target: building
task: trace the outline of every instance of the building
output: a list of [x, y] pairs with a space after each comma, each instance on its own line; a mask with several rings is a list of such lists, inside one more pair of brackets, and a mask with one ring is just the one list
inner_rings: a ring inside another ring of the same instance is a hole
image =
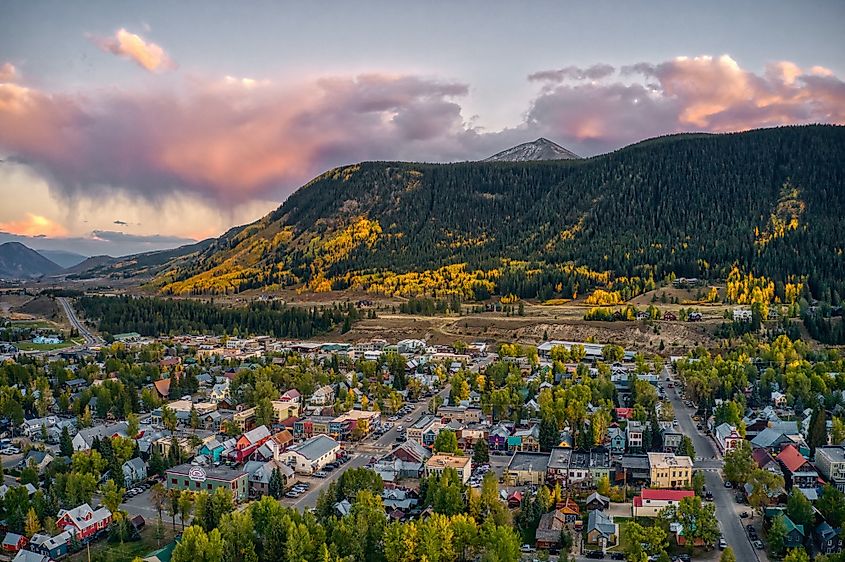
[[677, 456], [672, 453], [659, 453], [649, 452], [648, 458], [650, 473], [649, 472], [651, 486], [657, 488], [682, 488], [691, 486], [692, 470], [692, 460], [687, 456]]
[[781, 464], [784, 469], [785, 479], [788, 487], [795, 487], [807, 489], [815, 489], [817, 485], [818, 474], [815, 468], [798, 450], [794, 445], [787, 445], [776, 458]]
[[25, 548], [29, 542], [26, 536], [11, 532], [7, 532], [0, 544], [3, 552], [16, 553]]
[[600, 511], [595, 510], [589, 512], [587, 526], [587, 543], [601, 546], [603, 548], [615, 546], [618, 542], [619, 533], [618, 530], [618, 525], [614, 523], [612, 516], [606, 514]]
[[72, 442], [74, 451], [86, 451], [91, 449], [91, 446], [95, 439], [101, 441], [108, 438], [109, 439], [116, 436], [127, 437], [126, 431], [128, 427], [127, 422], [118, 422], [118, 423], [107, 425], [100, 425], [89, 428], [82, 429], [73, 437]]
[[168, 490], [182, 490], [199, 491], [204, 490], [211, 494], [215, 492], [217, 488], [224, 488], [230, 491], [236, 501], [242, 501], [248, 498], [248, 476], [245, 471], [222, 466], [218, 467], [201, 467], [188, 464], [183, 464], [171, 468], [166, 471], [166, 486]]
[[325, 386], [318, 388], [312, 395], [309, 400], [309, 403], [314, 406], [324, 406], [333, 404], [335, 397], [335, 392], [332, 386], [326, 385]]
[[235, 445], [235, 450], [230, 455], [237, 462], [241, 462], [248, 457], [257, 449], [271, 438], [271, 434], [267, 426], [261, 425], [245, 433], [238, 438]]
[[18, 551], [14, 558], [13, 557], [12, 562], [52, 562], [50, 557], [41, 553], [26, 549], [23, 549]]
[[443, 425], [439, 418], [431, 415], [425, 415], [414, 422], [411, 426], [407, 428], [406, 437], [408, 440], [412, 440], [424, 446], [432, 446]]
[[507, 477], [513, 485], [537, 484], [538, 485], [542, 484], [546, 481], [548, 468], [550, 460], [550, 454], [537, 452], [516, 452], [511, 458], [505, 471]]
[[643, 446], [644, 424], [641, 422], [631, 420], [627, 422], [626, 432], [627, 444], [628, 450], [641, 450]]
[[294, 477], [294, 471], [288, 466], [273, 460], [267, 461], [250, 461], [245, 464], [244, 469], [248, 476], [248, 492], [250, 498], [257, 498], [268, 494], [270, 489], [270, 482], [274, 470], [278, 470], [281, 478], [281, 483], [283, 488], [287, 486], [289, 481]]
[[560, 483], [562, 487], [566, 487], [570, 460], [572, 453], [572, 449], [565, 447], [554, 447], [550, 453], [547, 468], [547, 479], [553, 483]]
[[786, 526], [786, 534], [784, 538], [784, 548], [795, 548], [802, 545], [804, 541], [805, 534], [804, 525], [795, 523], [785, 514], [781, 516]]
[[813, 532], [814, 543], [818, 552], [824, 554], [832, 554], [841, 551], [841, 529], [835, 529], [829, 525], [826, 521], [822, 521], [819, 525], [817, 525]]
[[306, 474], [312, 474], [320, 470], [327, 464], [335, 460], [340, 449], [340, 444], [327, 435], [317, 435], [301, 443], [293, 446], [279, 455], [279, 461], [294, 469], [295, 473]]
[[58, 513], [56, 522], [57, 526], [64, 530], [68, 531], [75, 536], [77, 540], [81, 542], [91, 537], [99, 531], [107, 529], [112, 520], [112, 513], [106, 507], [101, 507], [96, 510], [92, 509], [89, 504], [85, 503], [70, 510], [61, 509]]
[[735, 427], [727, 423], [723, 423], [715, 428], [714, 435], [717, 444], [723, 454], [733, 450], [744, 440]]
[[142, 481], [147, 478], [147, 467], [145, 462], [139, 456], [126, 461], [122, 466], [122, 469], [124, 477], [124, 483], [127, 489], [131, 487], [135, 483]]
[[820, 474], [831, 484], [841, 491], [845, 491], [845, 447], [837, 446], [832, 447], [820, 447], [815, 450], [815, 465]]
[[561, 513], [557, 510], [551, 512], [543, 514], [540, 519], [538, 527], [535, 533], [536, 547], [540, 549], [552, 551], [560, 548], [561, 534], [565, 526], [565, 522]]
[[471, 474], [471, 458], [467, 456], [456, 456], [445, 454], [436, 454], [429, 458], [425, 463], [424, 476], [436, 475], [441, 476], [446, 468], [453, 468], [457, 473], [460, 480], [463, 484], [467, 483]]
[[64, 531], [53, 537], [49, 535], [36, 533], [32, 536], [28, 548], [33, 551], [48, 556], [53, 559], [57, 560], [68, 554], [69, 550], [69, 544], [71, 540], [71, 535], [69, 531]]
[[667, 507], [677, 507], [684, 497], [694, 497], [694, 491], [690, 490], [675, 490], [644, 488], [641, 493], [633, 498], [633, 517], [658, 517], [660, 512]]
[[626, 436], [624, 431], [618, 427], [610, 427], [608, 430], [608, 440], [611, 453], [620, 454], [625, 452], [626, 444]]

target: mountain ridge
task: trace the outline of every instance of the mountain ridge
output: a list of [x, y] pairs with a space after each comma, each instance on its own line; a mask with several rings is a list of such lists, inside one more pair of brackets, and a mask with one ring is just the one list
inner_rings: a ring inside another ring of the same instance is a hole
[[[840, 272], [845, 263], [836, 241], [845, 239], [845, 226], [833, 209], [845, 208], [845, 181], [837, 163], [845, 160], [845, 126], [816, 125], [766, 129], [720, 135], [679, 134], [651, 139], [591, 159], [441, 164], [366, 162], [330, 170], [301, 187], [278, 208], [254, 223], [234, 228], [179, 265], [165, 270], [148, 286], [167, 294], [233, 293], [245, 290], [296, 287], [310, 292], [356, 288], [391, 294], [458, 294], [466, 298], [492, 292], [542, 298], [575, 296], [590, 288], [616, 283], [633, 292], [665, 275], [724, 278], [734, 269], [770, 277], [780, 286], [795, 278], [806, 279], [813, 295], [833, 290], [845, 294]], [[780, 209], [799, 209], [795, 215], [781, 216]]]
[[15, 279], [25, 279], [42, 277], [60, 272], [63, 268], [38, 252], [19, 242], [12, 241], [0, 244], [0, 278]]

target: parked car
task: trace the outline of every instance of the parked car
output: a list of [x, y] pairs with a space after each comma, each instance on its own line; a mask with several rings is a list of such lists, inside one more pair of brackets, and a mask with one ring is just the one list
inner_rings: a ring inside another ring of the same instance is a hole
[[750, 516], [748, 512], [746, 511], [744, 511], [740, 513], [740, 518], [747, 518]]
[[718, 548], [721, 550], [725, 550], [727, 547], [727, 543], [724, 537], [720, 537], [718, 544]]
[[585, 555], [586, 558], [593, 559], [605, 559], [605, 553], [599, 550], [592, 550], [587, 552]]
[[764, 544], [762, 541], [758, 540], [754, 540], [753, 542], [752, 540], [752, 544], [756, 549], [760, 550], [764, 549]]
[[733, 487], [732, 483], [729, 481], [725, 481], [724, 486], [725, 488], [729, 488], [729, 489]]
[[314, 477], [319, 478], [326, 478], [328, 475], [328, 473], [324, 471], [321, 470], [314, 473]]

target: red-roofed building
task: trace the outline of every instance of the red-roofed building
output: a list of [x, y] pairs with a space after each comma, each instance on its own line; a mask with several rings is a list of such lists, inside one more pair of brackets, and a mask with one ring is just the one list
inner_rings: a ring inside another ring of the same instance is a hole
[[819, 476], [814, 466], [805, 458], [801, 454], [795, 446], [791, 445], [786, 445], [778, 455], [777, 459], [784, 469], [785, 478], [788, 487], [811, 488], [816, 488]]
[[633, 408], [627, 408], [621, 407], [615, 409], [616, 417], [617, 420], [621, 420], [623, 419], [628, 420], [632, 418], [633, 414]]
[[169, 395], [171, 379], [167, 378], [168, 379], [161, 379], [156, 381], [155, 380], [153, 384], [157, 392], [161, 398], [167, 398]]
[[660, 511], [667, 507], [679, 505], [683, 498], [694, 496], [694, 492], [689, 490], [652, 489], [647, 488], [642, 490], [641, 494], [633, 498], [633, 517], [657, 517]]

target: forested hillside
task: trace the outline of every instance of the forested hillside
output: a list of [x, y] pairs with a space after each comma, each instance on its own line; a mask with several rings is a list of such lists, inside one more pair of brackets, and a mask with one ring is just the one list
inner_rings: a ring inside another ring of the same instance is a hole
[[331, 170], [297, 191], [277, 210], [253, 224], [229, 232], [188, 263], [160, 275], [154, 286], [167, 294], [228, 293], [259, 287], [298, 286], [317, 291], [355, 287], [391, 294], [455, 295], [476, 299], [494, 293], [543, 298], [576, 296], [596, 286], [607, 287], [625, 297], [647, 289], [666, 274], [724, 279], [733, 268], [773, 280], [780, 295], [786, 283], [806, 280], [811, 294], [830, 301], [834, 290], [843, 295], [845, 228], [845, 127], [804, 125], [723, 135], [688, 134], [652, 139], [609, 154], [583, 160], [531, 162], [458, 163], [445, 165], [372, 162]]

